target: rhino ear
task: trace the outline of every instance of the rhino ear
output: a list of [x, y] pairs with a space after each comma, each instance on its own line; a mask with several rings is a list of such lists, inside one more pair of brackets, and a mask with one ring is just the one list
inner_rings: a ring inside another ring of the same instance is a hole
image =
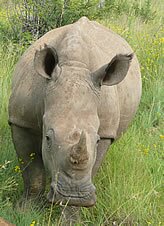
[[130, 63], [133, 57], [133, 52], [132, 54], [124, 55], [120, 54], [115, 56], [110, 62], [110, 63], [103, 66], [96, 71], [92, 74], [92, 79], [93, 83], [97, 86], [105, 85], [110, 86], [115, 85], [121, 82], [125, 77], [129, 69]]
[[34, 60], [34, 67], [38, 74], [48, 79], [51, 79], [51, 76], [54, 69], [58, 62], [58, 56], [56, 50], [51, 46], [45, 44], [44, 46], [45, 47], [41, 49], [36, 51], [35, 53]]

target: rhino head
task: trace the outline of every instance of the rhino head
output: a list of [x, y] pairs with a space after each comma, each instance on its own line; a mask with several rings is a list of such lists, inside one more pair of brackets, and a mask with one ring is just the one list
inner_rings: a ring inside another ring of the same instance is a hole
[[92, 171], [96, 158], [97, 148], [98, 142], [100, 138], [98, 134], [100, 123], [98, 113], [99, 98], [102, 85], [115, 85], [123, 80], [127, 73], [132, 55], [117, 55], [107, 64], [103, 66], [93, 73], [80, 62], [72, 62], [65, 64], [60, 64], [60, 60], [56, 51], [52, 46], [45, 45], [44, 48], [36, 52], [34, 59], [34, 67], [38, 74], [45, 78], [46, 88], [44, 102], [45, 107], [43, 119], [43, 127], [42, 150], [43, 159], [45, 164], [48, 168], [52, 179], [50, 192], [48, 194], [48, 201], [57, 203], [61, 202], [65, 204], [76, 206], [83, 206], [88, 207], [94, 205], [96, 200], [95, 189], [94, 185], [92, 183]]

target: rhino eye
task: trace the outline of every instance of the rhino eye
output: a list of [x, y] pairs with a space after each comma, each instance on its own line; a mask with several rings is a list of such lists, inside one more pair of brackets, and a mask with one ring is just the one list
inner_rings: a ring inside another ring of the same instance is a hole
[[47, 142], [49, 142], [50, 138], [47, 134], [46, 137]]
[[53, 133], [54, 135], [53, 129], [52, 129], [48, 130], [48, 131], [45, 137], [48, 149], [49, 148], [51, 148], [52, 144], [52, 139]]
[[100, 136], [97, 135], [97, 145], [100, 141]]
[[48, 148], [51, 148], [52, 143], [51, 139], [47, 134], [46, 137], [46, 141]]

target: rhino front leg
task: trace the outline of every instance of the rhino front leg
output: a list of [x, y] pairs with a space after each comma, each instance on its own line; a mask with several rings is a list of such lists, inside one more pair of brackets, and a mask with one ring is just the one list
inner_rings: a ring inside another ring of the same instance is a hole
[[19, 162], [21, 171], [22, 173], [24, 184], [24, 192], [22, 201], [25, 201], [32, 198], [39, 197], [44, 192], [45, 188], [46, 181], [44, 165], [43, 164], [41, 153], [41, 137], [29, 129], [18, 127], [14, 125], [11, 125], [12, 136], [14, 145], [15, 147]]
[[108, 149], [112, 142], [112, 139], [108, 138], [110, 139], [105, 139], [107, 138], [103, 139], [104, 138], [100, 139], [99, 144], [98, 142], [97, 153], [96, 159], [92, 172], [92, 176], [96, 176], [95, 175], [97, 172], [102, 162], [105, 155], [108, 150]]

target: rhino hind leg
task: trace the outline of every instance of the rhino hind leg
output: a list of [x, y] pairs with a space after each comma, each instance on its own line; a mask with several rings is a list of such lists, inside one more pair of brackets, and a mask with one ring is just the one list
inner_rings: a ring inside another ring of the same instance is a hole
[[21, 171], [23, 177], [24, 187], [24, 191], [23, 196], [17, 207], [24, 208], [24, 207], [29, 200], [37, 200], [37, 198], [40, 198], [43, 194], [45, 189], [46, 181], [45, 171], [42, 159], [41, 152], [41, 138], [36, 134], [29, 129], [18, 127], [14, 125], [11, 125], [11, 128], [13, 141], [16, 151], [18, 158]]

